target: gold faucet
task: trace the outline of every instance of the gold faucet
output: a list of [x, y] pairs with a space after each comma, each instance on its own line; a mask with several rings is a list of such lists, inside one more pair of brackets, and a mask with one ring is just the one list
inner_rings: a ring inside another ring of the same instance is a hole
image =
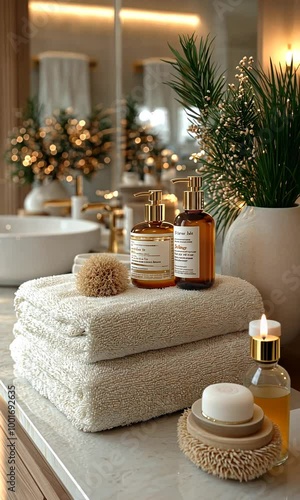
[[71, 206], [71, 200], [69, 199], [53, 199], [55, 200], [50, 200], [43, 202], [43, 206], [48, 207], [46, 206], [53, 207], [57, 207], [70, 208]]
[[60, 212], [60, 214], [65, 216], [70, 215], [71, 211], [71, 200], [69, 199], [53, 199], [55, 200], [50, 200], [43, 202], [43, 205], [46, 209], [46, 207], [51, 208], [58, 208], [65, 209]]
[[[65, 198], [63, 199], [56, 199], [45, 201], [43, 204], [44, 207], [64, 208], [66, 209], [64, 215], [68, 215], [71, 213], [71, 209], [72, 205], [71, 198]], [[83, 176], [81, 175], [77, 175], [75, 179], [75, 190], [76, 196], [83, 196]]]
[[124, 211], [119, 207], [113, 207], [107, 203], [99, 202], [93, 203], [88, 203], [84, 205], [81, 210], [84, 211], [95, 210], [99, 209], [105, 211], [97, 213], [97, 218], [101, 223], [106, 224], [105, 218], [108, 218], [108, 223], [110, 234], [108, 252], [117, 253], [119, 249], [118, 246], [118, 236], [123, 235], [123, 230], [117, 227], [117, 220], [124, 218]]
[[87, 211], [100, 209], [104, 209], [109, 211], [112, 208], [107, 203], [101, 202], [94, 202], [90, 203], [87, 203], [82, 206], [81, 211], [83, 212]]

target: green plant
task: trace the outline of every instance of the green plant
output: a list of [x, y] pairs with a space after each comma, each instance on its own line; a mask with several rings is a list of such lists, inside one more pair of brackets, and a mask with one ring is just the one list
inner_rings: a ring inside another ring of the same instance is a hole
[[34, 180], [55, 179], [66, 179], [71, 180], [77, 172], [88, 178], [97, 170], [110, 162], [111, 138], [111, 119], [102, 107], [95, 108], [87, 120], [77, 118], [68, 110], [63, 109], [53, 116], [46, 119], [45, 124], [41, 125], [40, 120], [40, 108], [36, 99], [30, 99], [23, 112], [22, 123], [21, 127], [14, 129], [10, 135], [9, 140], [10, 144], [5, 153], [6, 162], [10, 167], [10, 173], [13, 181], [20, 184], [32, 184]]
[[160, 139], [149, 126], [145, 126], [140, 123], [138, 105], [136, 101], [130, 95], [126, 98], [125, 105], [125, 117], [123, 121], [124, 128], [123, 143], [124, 167], [126, 172], [137, 172], [142, 180], [146, 171], [156, 171], [156, 155], [160, 145]]
[[168, 83], [176, 92], [191, 121], [190, 132], [197, 140], [201, 151], [193, 154], [192, 158], [200, 164], [198, 171], [202, 174], [208, 198], [206, 209], [218, 218], [219, 229], [226, 230], [245, 204], [263, 207], [292, 207], [300, 194], [300, 81], [299, 74], [293, 64], [289, 67], [274, 66], [271, 59], [269, 69], [266, 73], [261, 67], [255, 65], [252, 57], [242, 59], [237, 67], [237, 83], [225, 85], [225, 77], [213, 61], [213, 51], [211, 38], [201, 39], [197, 49], [196, 36], [179, 36], [181, 52], [170, 47], [176, 61], [170, 62], [175, 71], [174, 80]]

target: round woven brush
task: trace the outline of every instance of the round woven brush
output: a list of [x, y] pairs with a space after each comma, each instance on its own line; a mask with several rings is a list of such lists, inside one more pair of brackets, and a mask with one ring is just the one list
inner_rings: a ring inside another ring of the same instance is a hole
[[125, 291], [129, 283], [128, 271], [125, 265], [116, 259], [113, 255], [103, 253], [103, 254], [91, 256], [84, 264], [77, 275], [76, 281], [77, 289], [82, 295], [96, 297], [102, 297], [116, 295]]
[[274, 432], [271, 442], [267, 445], [255, 450], [237, 450], [231, 449], [225, 450], [206, 445], [199, 440], [190, 435], [187, 429], [187, 419], [191, 411], [190, 409], [185, 411], [178, 421], [178, 441], [181, 451], [197, 466], [207, 473], [217, 476], [223, 479], [231, 479], [241, 481], [250, 481], [263, 475], [274, 466], [278, 459], [281, 448], [281, 438], [279, 428], [274, 424]]

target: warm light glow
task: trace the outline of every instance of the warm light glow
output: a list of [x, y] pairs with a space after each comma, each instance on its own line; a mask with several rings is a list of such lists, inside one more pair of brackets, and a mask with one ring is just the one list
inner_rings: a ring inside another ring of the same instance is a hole
[[70, 14], [76, 16], [100, 17], [105, 18], [114, 19], [114, 13], [112, 8], [108, 8], [89, 5], [80, 5], [63, 3], [51, 2], [46, 2], [32, 1], [29, 3], [29, 7], [32, 12], [42, 12], [50, 14]]
[[182, 14], [174, 13], [166, 13], [158, 11], [151, 11], [132, 9], [122, 9], [120, 13], [121, 20], [125, 20], [150, 21], [160, 23], [182, 24], [194, 26], [198, 25], [199, 21], [199, 17], [195, 15]]
[[285, 62], [286, 60], [286, 64], [289, 68], [291, 66], [293, 58], [293, 53], [291, 49], [291, 44], [288, 44], [288, 51], [286, 53]]
[[263, 339], [267, 337], [268, 333], [268, 326], [266, 316], [264, 313], [261, 318], [260, 325], [260, 335]]
[[162, 198], [163, 200], [168, 202], [170, 203], [174, 203], [174, 204], [178, 202], [178, 199], [176, 195], [171, 193], [166, 193], [168, 194], [163, 194]]
[[144, 110], [142, 111], [141, 111], [139, 115], [139, 119], [142, 121], [146, 121], [145, 122], [150, 120], [151, 118], [151, 112], [148, 110]]
[[284, 52], [282, 50], [281, 62], [284, 58], [287, 68], [291, 68], [292, 62], [295, 69], [300, 63], [300, 54], [299, 45], [295, 44], [288, 44], [287, 47], [288, 50]]
[[[114, 20], [114, 11], [112, 8], [100, 7], [92, 5], [84, 5], [50, 2], [31, 1], [29, 5], [31, 12], [42, 12], [50, 14], [66, 14], [76, 16], [98, 17]], [[198, 16], [189, 14], [183, 14], [155, 11], [150, 11], [138, 9], [121, 9], [120, 16], [123, 21], [131, 21], [163, 23], [196, 26], [199, 24], [200, 20]]]

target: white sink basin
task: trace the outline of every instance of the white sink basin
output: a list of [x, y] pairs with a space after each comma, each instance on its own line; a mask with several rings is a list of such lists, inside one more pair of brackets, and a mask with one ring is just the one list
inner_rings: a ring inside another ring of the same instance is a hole
[[93, 222], [54, 217], [34, 217], [2, 215], [0, 219], [0, 285], [18, 285], [27, 280], [40, 277], [67, 273], [71, 272], [74, 258], [78, 254], [95, 250], [99, 247], [100, 235], [100, 229], [98, 224]]

